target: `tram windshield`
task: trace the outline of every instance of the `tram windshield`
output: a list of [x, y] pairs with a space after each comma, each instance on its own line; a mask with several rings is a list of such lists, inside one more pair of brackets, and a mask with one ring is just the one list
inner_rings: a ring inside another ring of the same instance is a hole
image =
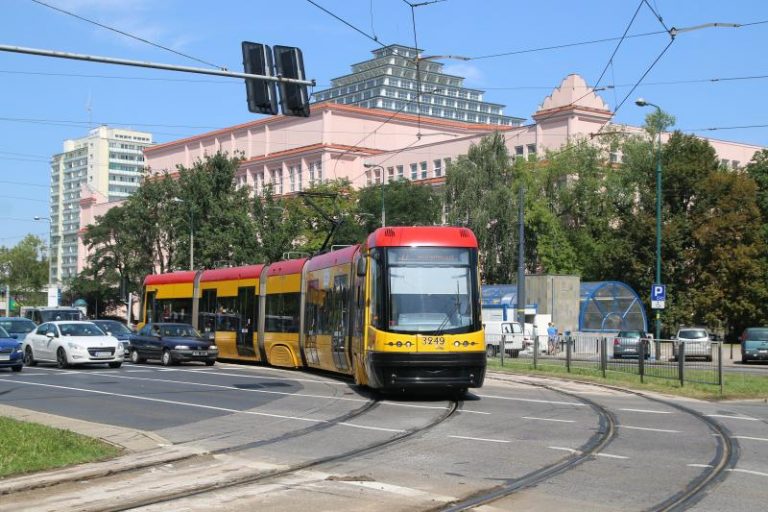
[[474, 255], [469, 249], [443, 248], [423, 248], [388, 248], [386, 283], [389, 298], [385, 315], [388, 320], [386, 330], [398, 332], [461, 333], [473, 330], [477, 322], [476, 293]]

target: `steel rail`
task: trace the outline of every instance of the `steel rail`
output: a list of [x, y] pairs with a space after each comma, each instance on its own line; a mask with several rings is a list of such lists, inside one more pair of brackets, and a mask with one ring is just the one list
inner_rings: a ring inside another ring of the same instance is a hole
[[447, 506], [441, 506], [432, 510], [444, 512], [455, 512], [468, 510], [479, 506], [488, 504], [540, 483], [552, 477], [572, 469], [587, 461], [591, 460], [609, 444], [613, 441], [617, 434], [615, 417], [613, 413], [599, 404], [587, 398], [546, 385], [527, 382], [529, 385], [546, 389], [571, 397], [590, 406], [597, 414], [599, 421], [599, 426], [596, 432], [577, 450], [571, 455], [554, 463], [533, 471], [519, 478], [510, 480], [506, 483], [489, 490], [482, 491]]

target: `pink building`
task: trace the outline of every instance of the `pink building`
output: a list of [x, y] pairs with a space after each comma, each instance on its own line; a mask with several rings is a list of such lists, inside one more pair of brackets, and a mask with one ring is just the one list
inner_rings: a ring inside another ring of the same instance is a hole
[[[310, 188], [313, 184], [337, 178], [347, 178], [357, 187], [399, 179], [409, 179], [420, 183], [437, 185], [443, 182], [448, 162], [467, 152], [471, 144], [478, 143], [482, 137], [495, 131], [503, 132], [511, 156], [524, 158], [560, 148], [569, 141], [588, 139], [591, 134], [620, 131], [639, 133], [641, 128], [610, 123], [614, 114], [604, 100], [577, 75], [569, 75], [543, 102], [533, 115], [533, 123], [520, 126], [478, 124], [334, 103], [313, 104], [309, 118], [275, 116], [146, 148], [144, 154], [150, 175], [175, 169], [177, 165], [191, 166], [199, 158], [221, 151], [231, 154], [242, 153], [245, 158], [236, 177], [238, 183], [260, 193], [264, 186], [272, 183], [277, 194], [289, 194]], [[707, 138], [725, 165], [736, 167], [745, 165], [763, 147]], [[96, 217], [117, 203], [104, 203], [99, 198], [82, 195], [80, 226], [87, 226]], [[621, 155], [609, 155], [617, 163]]]

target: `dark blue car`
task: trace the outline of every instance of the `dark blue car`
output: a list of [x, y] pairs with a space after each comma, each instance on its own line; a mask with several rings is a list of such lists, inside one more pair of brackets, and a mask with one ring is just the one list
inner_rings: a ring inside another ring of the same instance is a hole
[[144, 362], [148, 359], [159, 359], [164, 366], [190, 361], [200, 361], [211, 367], [215, 363], [218, 353], [218, 348], [204, 337], [189, 324], [179, 323], [148, 323], [136, 334], [130, 336], [130, 360], [135, 364]]
[[14, 338], [4, 329], [0, 326], [0, 368], [5, 368], [9, 367], [15, 372], [20, 372], [23, 367], [23, 361], [22, 342]]
[[123, 347], [125, 358], [130, 357], [130, 338], [133, 333], [133, 331], [124, 324], [116, 320], [100, 319], [92, 320], [92, 323], [96, 324], [102, 331], [118, 339]]
[[33, 321], [26, 318], [18, 317], [0, 317], [0, 325], [12, 338], [16, 339], [20, 342], [22, 342], [28, 334], [37, 328], [37, 325]]

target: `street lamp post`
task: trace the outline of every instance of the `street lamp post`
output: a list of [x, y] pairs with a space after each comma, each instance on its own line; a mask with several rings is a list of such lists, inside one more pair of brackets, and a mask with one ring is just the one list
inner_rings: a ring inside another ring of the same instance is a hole
[[[54, 249], [53, 245], [53, 241], [51, 231], [52, 230], [51, 223], [51, 219], [48, 217], [38, 216], [34, 216], [32, 220], [39, 221], [44, 221], [48, 222], [49, 229], [48, 234], [48, 245], [51, 253]], [[49, 261], [49, 284], [53, 283], [51, 268], [52, 264], [52, 261]]]
[[[189, 209], [189, 217], [190, 239], [190, 270], [194, 270], [194, 240], [193, 217], [193, 212], [191, 206]], [[179, 203], [183, 203], [185, 200], [178, 198], [172, 198], [173, 202]]]
[[384, 227], [386, 226], [385, 200], [384, 192], [385, 176], [384, 169], [381, 165], [373, 164], [364, 164], [364, 168], [374, 169], [378, 168], [380, 170], [381, 180], [380, 184], [381, 186], [381, 226]]
[[[661, 254], [661, 203], [662, 181], [662, 165], [661, 161], [662, 153], [662, 147], [661, 134], [662, 130], [661, 109], [658, 105], [649, 102], [642, 98], [638, 98], [635, 102], [640, 107], [650, 106], [656, 108], [657, 114], [659, 115], [657, 160], [656, 165], [656, 261], [655, 284], [661, 284], [661, 263], [662, 259]], [[660, 337], [661, 326], [660, 313], [660, 309], [656, 309], [655, 320], [655, 338], [657, 341]]]

